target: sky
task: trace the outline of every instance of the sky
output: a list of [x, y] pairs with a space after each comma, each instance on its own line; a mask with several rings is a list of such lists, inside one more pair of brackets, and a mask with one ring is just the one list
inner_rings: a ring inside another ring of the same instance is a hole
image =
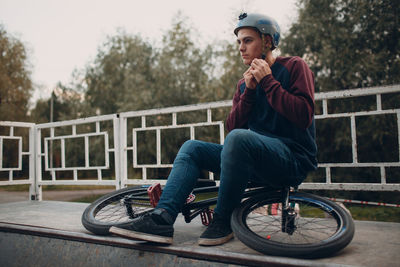
[[296, 16], [296, 0], [189, 0], [21, 0], [0, 0], [0, 22], [5, 28], [8, 33], [23, 42], [28, 52], [28, 59], [31, 65], [32, 77], [35, 87], [33, 99], [48, 98], [58, 82], [68, 83], [74, 70], [83, 68], [96, 56], [98, 47], [105, 41], [106, 37], [116, 34], [118, 29], [122, 29], [129, 34], [139, 34], [144, 39], [153, 44], [159, 43], [163, 34], [170, 29], [174, 16], [180, 11], [188, 18], [188, 22], [197, 30], [202, 42], [209, 44], [222, 39], [236, 41], [233, 32], [238, 11], [254, 12], [261, 13], [274, 17], [280, 25], [283, 36]]

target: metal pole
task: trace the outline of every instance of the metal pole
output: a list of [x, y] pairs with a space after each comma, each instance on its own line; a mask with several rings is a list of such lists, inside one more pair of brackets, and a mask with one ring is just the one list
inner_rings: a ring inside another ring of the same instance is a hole
[[[54, 106], [54, 102], [55, 94], [53, 89], [51, 96], [50, 103], [50, 122], [53, 122]], [[50, 140], [49, 147], [49, 152], [50, 160], [49, 165], [52, 170], [53, 166], [53, 142], [54, 141]]]

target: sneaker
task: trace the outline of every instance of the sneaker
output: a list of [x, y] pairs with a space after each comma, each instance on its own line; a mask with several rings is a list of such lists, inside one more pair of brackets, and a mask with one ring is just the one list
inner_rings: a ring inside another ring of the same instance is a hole
[[233, 238], [233, 233], [230, 224], [229, 220], [224, 220], [214, 213], [214, 217], [211, 223], [208, 227], [203, 233], [200, 237], [198, 243], [200, 245], [207, 246], [211, 246], [223, 244], [227, 242], [231, 239]]
[[171, 216], [165, 210], [161, 209], [155, 209], [154, 211], [145, 214], [133, 220], [132, 223], [126, 226], [115, 226], [111, 227], [109, 231], [114, 234], [120, 236], [132, 239], [152, 242], [166, 244], [172, 244], [173, 240], [173, 235], [174, 231], [173, 226], [173, 220]]

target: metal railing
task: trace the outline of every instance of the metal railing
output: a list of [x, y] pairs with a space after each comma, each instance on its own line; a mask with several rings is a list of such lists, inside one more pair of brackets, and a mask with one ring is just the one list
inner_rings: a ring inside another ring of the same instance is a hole
[[[147, 173], [148, 169], [171, 168], [172, 162], [166, 163], [162, 162], [161, 151], [161, 139], [163, 130], [180, 129], [185, 129], [189, 130], [189, 139], [196, 139], [196, 129], [209, 126], [218, 128], [218, 143], [223, 144], [225, 134], [223, 121], [212, 121], [213, 110], [232, 106], [230, 100], [210, 103], [184, 106], [150, 110], [120, 113], [121, 138], [122, 184], [138, 184], [160, 182], [160, 180], [148, 179]], [[155, 146], [156, 163], [138, 163], [139, 156], [138, 153], [138, 133], [154, 130], [156, 139]], [[178, 123], [178, 114], [182, 114], [196, 111], [202, 111], [206, 112], [206, 116], [204, 116], [204, 120], [196, 123]], [[132, 166], [141, 170], [142, 174], [140, 179], [131, 179], [128, 175], [128, 152], [131, 151], [133, 156]], [[152, 126], [147, 125], [147, 118], [157, 116], [165, 116], [169, 116], [169, 120], [166, 120], [162, 125]], [[140, 118], [140, 126], [128, 129], [127, 124], [127, 120], [135, 118]], [[127, 146], [128, 136], [128, 131], [132, 131], [132, 146]], [[213, 179], [213, 173], [209, 173], [210, 179]], [[161, 181], [162, 184], [166, 181]]]
[[[1, 121], [0, 125], [7, 129], [0, 137], [0, 172], [7, 174], [8, 178], [0, 181], [0, 186], [9, 185], [30, 184], [30, 195], [36, 195], [35, 182], [35, 157], [34, 153], [35, 149], [34, 137], [35, 133], [35, 124], [31, 123], [19, 122], [7, 122]], [[18, 142], [17, 149], [17, 155], [13, 166], [5, 166], [3, 161], [5, 150], [4, 152], [5, 143], [12, 140], [16, 140]], [[15, 172], [21, 172], [23, 169], [23, 158], [24, 156], [28, 157], [28, 172], [27, 176], [17, 179], [16, 180], [14, 176]], [[24, 148], [28, 150], [24, 151], [23, 140], [23, 136], [15, 134], [15, 129], [19, 129], [19, 128], [28, 130], [27, 143], [28, 145]]]
[[[304, 183], [301, 188], [312, 189], [333, 189], [356, 190], [367, 190], [400, 191], [400, 184], [386, 183], [386, 168], [391, 167], [400, 167], [400, 108], [392, 109], [383, 109], [382, 100], [382, 95], [385, 95], [400, 92], [400, 85], [357, 89], [320, 93], [315, 95], [315, 101], [322, 101], [322, 114], [314, 116], [316, 120], [339, 118], [350, 118], [352, 162], [346, 163], [322, 163], [318, 164], [318, 168], [325, 168], [326, 180], [324, 183]], [[397, 161], [389, 162], [359, 162], [357, 146], [358, 147], [357, 137], [356, 118], [360, 117], [382, 115], [387, 115], [392, 114], [396, 116], [398, 146], [392, 149], [398, 150], [398, 156]], [[375, 167], [380, 169], [380, 183], [332, 183], [331, 178], [331, 168], [365, 168], [367, 167]], [[371, 96], [372, 94], [376, 99], [376, 109], [374, 110], [329, 114], [328, 109], [328, 100]]]
[[[228, 100], [216, 102], [183, 106], [121, 113], [53, 123], [38, 124], [15, 122], [0, 122], [0, 126], [6, 134], [0, 135], [0, 172], [2, 179], [0, 185], [29, 184], [31, 199], [42, 200], [42, 185], [111, 185], [119, 188], [135, 184], [150, 184], [154, 182], [166, 183], [165, 176], [155, 177], [148, 171], [164, 169], [166, 174], [172, 166], [172, 162], [166, 162], [166, 143], [174, 141], [175, 137], [165, 141], [166, 132], [185, 132], [183, 139], [197, 139], [199, 130], [208, 127], [214, 128], [216, 135], [213, 141], [223, 144], [225, 135], [224, 122], [216, 117], [222, 114], [226, 117], [232, 102]], [[348, 90], [323, 93], [317, 93], [315, 97], [316, 103], [321, 104], [321, 112], [316, 113], [315, 120], [346, 118], [350, 121], [351, 148], [352, 158], [351, 162], [324, 162], [319, 164], [319, 168], [324, 170], [323, 182], [304, 182], [300, 187], [306, 189], [400, 191], [399, 176], [394, 183], [387, 183], [387, 168], [400, 168], [400, 107], [384, 109], [382, 95], [400, 94], [400, 85], [389, 86]], [[399, 156], [395, 161], [386, 162], [359, 162], [356, 118], [360, 117], [382, 115], [389, 115], [396, 117], [398, 145], [394, 148]], [[372, 183], [352, 182], [332, 182], [332, 172], [333, 168], [378, 168], [380, 173], [379, 182]], [[330, 100], [361, 97], [374, 96], [376, 104], [374, 110], [349, 112], [329, 113]], [[14, 141], [17, 163], [12, 166], [4, 166], [3, 157], [4, 144]], [[26, 137], [15, 135], [16, 128], [27, 128], [29, 132]], [[142, 160], [140, 150], [152, 154], [148, 163]], [[29, 163], [24, 177], [15, 178], [16, 174], [24, 169], [24, 162]], [[196, 122], [179, 119], [189, 113], [195, 113], [189, 118], [196, 118]], [[151, 136], [150, 148], [146, 134]], [[21, 157], [29, 157], [28, 161], [23, 161]], [[210, 179], [214, 179], [214, 175], [209, 173]], [[25, 139], [28, 144], [23, 144]], [[29, 150], [24, 150], [24, 145]]]

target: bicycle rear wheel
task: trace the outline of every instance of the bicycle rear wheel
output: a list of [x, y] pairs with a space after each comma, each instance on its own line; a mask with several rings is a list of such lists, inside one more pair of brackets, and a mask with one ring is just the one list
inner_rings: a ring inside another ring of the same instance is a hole
[[337, 204], [324, 198], [312, 194], [295, 192], [290, 194], [289, 200], [291, 204], [296, 206], [291, 231], [282, 232], [282, 222], [281, 209], [282, 197], [280, 193], [264, 194], [251, 197], [242, 203], [233, 213], [231, 222], [233, 230], [238, 239], [251, 248], [265, 254], [279, 256], [309, 258], [318, 258], [327, 256], [336, 252], [347, 246], [351, 241], [354, 235], [354, 224], [350, 214], [344, 210]]
[[135, 218], [153, 209], [148, 196], [146, 187], [138, 186], [118, 190], [103, 196], [95, 201], [86, 208], [82, 216], [82, 223], [86, 229], [95, 234], [100, 235], [108, 235], [110, 227], [120, 225], [127, 225]]

